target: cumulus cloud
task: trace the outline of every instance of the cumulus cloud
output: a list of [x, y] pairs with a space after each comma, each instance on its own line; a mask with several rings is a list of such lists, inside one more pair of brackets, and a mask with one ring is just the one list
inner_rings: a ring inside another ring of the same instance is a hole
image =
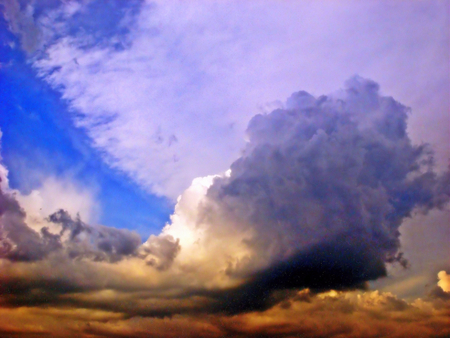
[[[94, 260], [107, 260], [113, 262], [119, 260], [124, 256], [136, 254], [137, 249], [141, 243], [140, 237], [137, 233], [127, 230], [101, 226], [91, 226], [81, 221], [78, 216], [74, 221], [66, 211], [60, 210], [48, 217], [47, 222], [39, 222], [40, 229], [36, 231], [26, 223], [26, 214], [17, 201], [13, 196], [0, 190], [0, 209], [1, 229], [0, 233], [1, 257], [16, 261], [34, 261], [42, 259], [52, 253], [57, 252], [72, 258], [88, 258]], [[51, 225], [59, 225], [53, 229]]]
[[170, 235], [157, 236], [151, 235], [144, 245], [140, 249], [140, 257], [143, 257], [146, 261], [148, 265], [153, 266], [160, 270], [164, 270], [169, 268], [181, 248], [179, 244], [179, 239], [175, 239]]
[[82, 221], [79, 215], [74, 218], [65, 210], [61, 209], [51, 214], [45, 220], [35, 215], [33, 218], [28, 218], [26, 213], [14, 196], [17, 192], [9, 193], [0, 188], [0, 215], [1, 219], [0, 238], [0, 257], [15, 261], [33, 261], [40, 260], [53, 253], [74, 259], [88, 259], [94, 261], [103, 261], [116, 262], [127, 256], [136, 256], [145, 260], [148, 265], [153, 266], [160, 270], [165, 270], [170, 266], [180, 249], [179, 242], [169, 235], [159, 236], [152, 235], [142, 246], [140, 237], [136, 232], [99, 225], [91, 225]]
[[44, 230], [42, 233], [42, 237], [36, 232], [26, 225], [25, 220], [25, 213], [16, 200], [11, 196], [5, 195], [1, 189], [0, 192], [0, 258], [6, 258], [15, 261], [32, 261], [42, 259], [47, 253], [60, 247], [59, 241], [51, 234]]
[[[9, 194], [4, 192], [8, 187], [7, 170], [4, 166], [0, 164], [0, 258], [6, 258], [13, 261], [32, 261], [42, 259], [48, 252], [56, 249], [60, 246], [58, 240], [51, 234], [44, 230], [40, 236], [37, 232], [30, 228], [25, 222], [26, 214], [15, 198], [13, 194]], [[2, 134], [0, 130], [0, 139]]]
[[91, 226], [81, 221], [78, 216], [74, 221], [67, 212], [63, 210], [59, 211], [49, 216], [48, 220], [53, 223], [61, 226], [61, 230], [59, 234], [54, 236], [60, 239], [66, 237], [65, 246], [68, 254], [70, 258], [88, 257], [94, 260], [108, 260], [112, 262], [118, 261], [124, 256], [135, 254], [137, 249], [141, 243], [140, 236], [136, 233], [128, 230], [102, 226]]
[[366, 245], [382, 261], [392, 261], [398, 258], [399, 240], [398, 228], [404, 218], [410, 216], [415, 208], [425, 213], [432, 208], [441, 208], [449, 199], [449, 178], [448, 173], [438, 177], [433, 171], [433, 154], [427, 145], [412, 145], [406, 131], [408, 109], [390, 97], [381, 96], [376, 82], [355, 77], [347, 82], [345, 90], [330, 97], [323, 96], [316, 98], [305, 92], [294, 93], [287, 102], [285, 109], [278, 109], [267, 115], [257, 115], [250, 122], [247, 130], [249, 141], [242, 157], [231, 165], [231, 176], [216, 179], [208, 191], [206, 204], [203, 209], [204, 217], [215, 223], [224, 218], [235, 227], [244, 228], [256, 234], [247, 239], [248, 246], [268, 257], [258, 255], [252, 265], [261, 259], [277, 260], [289, 257], [297, 251], [311, 248], [320, 243], [337, 240], [345, 245]]
[[96, 223], [98, 218], [100, 208], [95, 197], [95, 190], [78, 184], [69, 176], [61, 178], [50, 177], [44, 178], [39, 186], [32, 190], [29, 194], [25, 194], [15, 191], [15, 197], [21, 206], [26, 210], [27, 218], [27, 222], [31, 227], [35, 223], [39, 223], [39, 219], [42, 219], [60, 209], [67, 211], [71, 215], [79, 215], [84, 222], [91, 223]]
[[[174, 198], [196, 177], [225, 170], [244, 145], [240, 137], [250, 116], [273, 105], [280, 109], [253, 117], [247, 129], [248, 141], [243, 153], [226, 174], [199, 178], [179, 198], [170, 222], [159, 236], [152, 235], [143, 245], [135, 233], [93, 224], [81, 202], [51, 210], [57, 204], [47, 202], [36, 213], [36, 201], [65, 190], [44, 188], [27, 199], [8, 190], [6, 169], [0, 166], [0, 246], [0, 299], [2, 320], [0, 335], [93, 336], [203, 336], [347, 336], [351, 337], [392, 336], [448, 336], [448, 292], [445, 272], [439, 274], [439, 286], [430, 293], [431, 299], [407, 302], [387, 293], [343, 291], [367, 286], [366, 282], [386, 275], [386, 263], [408, 264], [400, 249], [399, 226], [416, 212], [424, 213], [444, 207], [449, 195], [449, 176], [435, 173], [434, 162], [445, 172], [448, 158], [448, 73], [448, 32], [442, 28], [448, 20], [447, 2], [369, 3], [244, 2], [227, 3], [111, 1], [13, 1], [0, 0], [0, 5], [12, 31], [21, 37], [22, 47], [34, 56], [30, 61], [38, 73], [66, 99], [76, 124], [85, 129], [110, 165], [128, 173], [136, 182], [156, 193]], [[313, 93], [330, 92], [346, 75], [359, 72], [379, 79], [384, 88], [416, 111], [407, 127], [408, 109], [394, 99], [381, 95], [376, 83], [356, 77], [349, 81], [345, 90], [324, 97], [298, 91], [286, 103], [264, 104], [289, 94], [300, 82]], [[436, 158], [427, 145], [414, 143], [426, 139], [438, 146]], [[322, 293], [332, 288], [342, 291]]]
[[[278, 298], [271, 299], [272, 291], [306, 287], [315, 290], [363, 288], [366, 282], [386, 275], [386, 263], [398, 262], [405, 267], [407, 263], [400, 249], [399, 228], [405, 218], [412, 216], [413, 211], [425, 213], [434, 208], [441, 208], [448, 202], [450, 191], [448, 172], [440, 176], [433, 171], [433, 153], [426, 144], [413, 145], [406, 132], [409, 109], [390, 97], [382, 96], [376, 83], [358, 76], [347, 81], [345, 89], [330, 96], [315, 97], [303, 91], [293, 94], [286, 103], [286, 107], [252, 119], [247, 130], [249, 140], [242, 157], [233, 163], [228, 174], [213, 178], [198, 205], [198, 214], [191, 223], [191, 232], [212, 251], [216, 252], [215, 263], [218, 271], [233, 278], [251, 277], [246, 283], [231, 291], [216, 293], [220, 306], [227, 311], [243, 311], [269, 307], [278, 302]], [[180, 230], [181, 246], [185, 244], [181, 232], [187, 221], [173, 218], [173, 224], [162, 231], [176, 237]]]
[[[190, 187], [180, 196], [170, 221], [158, 236], [152, 235], [142, 245], [138, 235], [130, 231], [89, 224], [61, 209], [47, 217], [38, 232], [27, 226], [25, 212], [14, 197], [6, 191], [1, 193], [2, 227], [2, 304], [12, 308], [23, 306], [38, 308], [50, 306], [57, 310], [67, 307], [86, 309], [88, 318], [98, 313], [123, 316], [124, 336], [129, 334], [129, 317], [172, 317], [182, 327], [203, 315], [207, 334], [257, 336], [265, 331], [287, 336], [296, 332], [314, 335], [311, 328], [300, 326], [288, 319], [309, 307], [322, 309], [333, 305], [349, 324], [325, 329], [323, 334], [331, 336], [350, 332], [356, 337], [367, 335], [368, 328], [357, 327], [362, 331], [354, 331], [346, 313], [355, 313], [366, 319], [388, 312], [393, 323], [414, 317], [418, 310], [427, 314], [447, 308], [445, 288], [425, 303], [409, 304], [391, 295], [372, 293], [354, 293], [353, 289], [367, 289], [367, 282], [385, 276], [387, 263], [406, 264], [400, 250], [398, 226], [415, 212], [425, 213], [445, 206], [449, 198], [448, 172], [440, 175], [434, 172], [433, 153], [427, 145], [413, 145], [406, 131], [409, 109], [390, 97], [381, 95], [377, 83], [355, 76], [347, 82], [345, 88], [328, 96], [315, 97], [303, 91], [294, 93], [282, 108], [253, 117], [247, 129], [248, 141], [241, 157], [223, 174], [195, 179]], [[286, 321], [285, 330], [262, 323], [262, 317]], [[318, 325], [318, 317], [332, 316], [325, 310], [313, 310], [310, 326]], [[108, 335], [108, 329], [97, 322], [85, 332]], [[440, 325], [435, 331], [421, 321], [421, 332], [445, 332]], [[376, 319], [380, 332], [389, 328]], [[156, 319], [142, 319], [142, 323], [159, 323]], [[446, 277], [441, 273], [441, 285]]]
[[441, 271], [437, 274], [438, 280], [437, 286], [436, 286], [430, 291], [429, 296], [435, 299], [437, 299], [449, 301], [450, 299], [450, 276], [445, 270]]
[[[17, 191], [9, 188], [6, 168], [0, 164], [0, 225], [0, 258], [5, 258], [12, 261], [34, 261], [43, 259], [53, 253], [65, 255], [71, 258], [89, 258], [95, 260], [107, 260], [113, 262], [117, 261], [128, 255], [134, 255], [141, 242], [140, 236], [136, 233], [131, 231], [98, 225], [94, 226], [82, 222], [78, 214], [74, 220], [67, 211], [61, 209], [53, 213], [46, 218], [41, 217], [43, 198], [47, 195], [49, 189], [43, 189], [43, 194], [36, 190], [27, 195], [22, 195]], [[64, 197], [78, 197], [77, 193], [69, 192], [56, 196], [51, 196], [51, 200]], [[54, 180], [47, 180], [54, 189], [49, 190], [55, 192], [61, 192]], [[79, 204], [75, 202], [71, 205], [77, 207], [84, 206], [85, 211], [91, 209], [83, 203]], [[31, 213], [31, 217], [27, 217], [27, 211]], [[18, 202], [23, 201], [23, 206]], [[51, 204], [49, 199], [47, 206]]]

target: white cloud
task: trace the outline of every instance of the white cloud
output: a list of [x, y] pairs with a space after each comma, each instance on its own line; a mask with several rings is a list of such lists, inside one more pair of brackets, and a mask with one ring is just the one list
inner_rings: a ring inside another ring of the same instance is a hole
[[431, 142], [438, 146], [438, 164], [445, 166], [449, 151], [444, 142], [449, 136], [447, 108], [449, 91], [448, 34], [443, 28], [448, 20], [445, 2], [392, 3], [388, 2], [297, 2], [291, 1], [237, 2], [161, 2], [145, 4], [129, 37], [131, 42], [124, 50], [107, 47], [86, 47], [84, 43], [92, 37], [86, 35], [68, 36], [58, 40], [46, 50], [48, 57], [34, 62], [43, 77], [61, 91], [77, 113], [77, 123], [86, 129], [97, 147], [104, 152], [109, 163], [127, 173], [150, 191], [175, 198], [185, 189], [193, 178], [223, 171], [238, 154], [243, 144], [243, 132], [250, 117], [267, 104], [286, 97], [294, 90], [305, 88], [313, 93], [330, 92], [351, 75], [357, 73], [375, 79], [388, 92], [404, 104], [412, 106], [414, 112], [410, 132], [413, 139]]
[[[42, 178], [40, 186], [36, 189], [32, 190], [29, 194], [23, 194], [18, 190], [9, 187], [8, 170], [2, 163], [2, 158], [0, 154], [0, 187], [2, 191], [12, 193], [26, 213], [27, 222], [33, 223], [37, 220], [41, 220], [60, 209], [64, 209], [73, 215], [79, 214], [84, 220], [90, 223], [94, 223], [98, 220], [100, 209], [99, 205], [95, 198], [95, 191], [79, 184], [69, 177], [62, 178], [50, 177]], [[3, 133], [0, 129], [0, 142]], [[1, 149], [1, 141], [0, 143], [0, 151]]]
[[[8, 171], [0, 162], [0, 188], [3, 190], [7, 189], [9, 185], [8, 178]], [[0, 142], [2, 137], [3, 134], [1, 130], [0, 131]], [[0, 154], [0, 161], [2, 160], [1, 153]], [[0, 143], [0, 152], [1, 150], [1, 141]]]
[[95, 198], [95, 192], [88, 189], [88, 188], [77, 185], [70, 179], [60, 179], [49, 177], [44, 180], [39, 188], [32, 191], [26, 195], [16, 192], [16, 198], [21, 205], [25, 210], [27, 214], [27, 221], [34, 219], [44, 218], [60, 209], [64, 209], [72, 215], [79, 214], [82, 219], [89, 223], [96, 223], [98, 220], [100, 208]]

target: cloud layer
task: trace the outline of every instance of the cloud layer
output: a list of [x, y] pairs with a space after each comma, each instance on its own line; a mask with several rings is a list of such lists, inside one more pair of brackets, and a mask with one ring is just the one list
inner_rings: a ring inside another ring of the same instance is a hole
[[32, 307], [17, 309], [0, 308], [3, 320], [0, 326], [0, 333], [6, 336], [33, 337], [43, 335], [50, 337], [134, 337], [197, 337], [214, 338], [223, 337], [276, 337], [285, 338], [298, 336], [310, 338], [317, 337], [331, 337], [335, 338], [346, 337], [354, 338], [387, 336], [396, 338], [411, 337], [446, 337], [450, 332], [448, 328], [449, 302], [444, 300], [419, 299], [409, 302], [400, 299], [389, 293], [374, 292], [332, 292], [317, 296], [306, 290], [295, 294], [288, 300], [267, 311], [230, 316], [212, 315], [176, 315], [171, 318], [124, 317], [120, 314], [97, 310], [88, 309], [40, 308]]
[[[449, 199], [449, 172], [439, 175], [433, 171], [433, 153], [427, 145], [413, 146], [406, 132], [408, 109], [390, 97], [380, 95], [378, 85], [371, 80], [355, 77], [347, 81], [345, 88], [328, 96], [315, 97], [303, 91], [294, 93], [282, 108], [254, 117], [247, 128], [248, 142], [242, 155], [226, 173], [197, 179], [179, 198], [170, 222], [158, 236], [153, 235], [142, 244], [138, 235], [130, 231], [85, 223], [62, 209], [31, 225], [4, 176], [1, 195], [1, 254], [2, 280], [1, 303], [8, 308], [25, 307], [31, 310], [49, 306], [57, 312], [67, 307], [87, 311], [89, 317], [97, 313], [108, 318], [119, 318], [126, 327], [129, 317], [179, 317], [181, 327], [201, 314], [209, 316], [205, 324], [211, 330], [204, 335], [255, 335], [277, 329], [259, 323], [259, 311], [275, 317], [282, 313], [288, 323], [279, 336], [306, 330], [289, 321], [296, 299], [314, 297], [313, 304], [322, 300], [314, 295], [330, 290], [367, 289], [367, 282], [386, 276], [386, 265], [390, 263], [408, 264], [400, 252], [399, 225], [414, 212], [426, 213], [430, 210], [444, 207]], [[380, 305], [393, 307], [409, 318], [411, 306], [392, 296], [362, 293], [368, 299], [381, 297]], [[446, 307], [447, 284], [445, 272], [441, 272], [439, 286], [432, 294], [429, 307]], [[366, 316], [366, 305], [352, 304], [344, 292], [339, 294], [336, 304]], [[84, 328], [95, 335], [109, 329], [96, 324], [95, 328]], [[244, 323], [237, 329], [229, 318]], [[342, 326], [327, 335], [339, 334]]]

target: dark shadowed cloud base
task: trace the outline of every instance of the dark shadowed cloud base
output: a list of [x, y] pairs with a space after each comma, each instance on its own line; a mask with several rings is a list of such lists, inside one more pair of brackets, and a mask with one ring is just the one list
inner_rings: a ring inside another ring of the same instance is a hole
[[333, 289], [338, 290], [364, 287], [364, 282], [386, 276], [385, 263], [398, 262], [405, 266], [407, 262], [400, 251], [399, 228], [404, 218], [412, 215], [413, 210], [425, 213], [434, 208], [442, 208], [450, 196], [449, 172], [439, 176], [433, 170], [433, 151], [425, 144], [417, 146], [412, 144], [406, 132], [409, 109], [390, 97], [380, 95], [378, 83], [355, 76], [347, 82], [345, 91], [317, 98], [303, 91], [293, 94], [287, 102], [286, 108], [252, 118], [247, 131], [249, 141], [242, 157], [232, 164], [230, 177], [216, 178], [208, 192], [203, 217], [213, 224], [227, 218], [229, 228], [250, 230], [255, 234], [244, 241], [256, 252], [244, 265], [228, 272], [238, 274], [252, 269], [262, 258], [269, 262], [269, 267], [252, 276], [249, 283], [226, 295], [224, 308], [231, 312], [263, 309], [271, 306], [271, 291], [300, 288], [323, 291]]

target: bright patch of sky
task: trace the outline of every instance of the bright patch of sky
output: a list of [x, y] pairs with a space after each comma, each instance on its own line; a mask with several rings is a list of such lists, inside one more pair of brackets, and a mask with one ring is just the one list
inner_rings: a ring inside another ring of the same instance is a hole
[[[36, 76], [26, 59], [25, 54], [15, 47], [19, 42], [6, 28], [6, 22], [0, 17], [1, 44], [0, 49], [0, 129], [2, 133], [2, 142], [1, 153], [4, 164], [9, 168], [9, 180], [12, 188], [18, 189], [25, 194], [30, 194], [33, 190], [42, 188], [50, 177], [64, 185], [75, 186], [84, 191], [96, 201], [93, 221], [118, 227], [135, 229], [145, 238], [152, 233], [157, 232], [167, 220], [172, 208], [172, 203], [165, 199], [150, 195], [135, 184], [124, 174], [105, 165], [101, 159], [101, 154], [90, 146], [90, 141], [83, 131], [74, 126], [65, 101], [61, 99], [61, 95]], [[45, 200], [41, 206], [45, 210], [47, 205], [58, 205]], [[47, 210], [49, 214], [57, 210]], [[69, 199], [77, 198], [69, 195]]]

